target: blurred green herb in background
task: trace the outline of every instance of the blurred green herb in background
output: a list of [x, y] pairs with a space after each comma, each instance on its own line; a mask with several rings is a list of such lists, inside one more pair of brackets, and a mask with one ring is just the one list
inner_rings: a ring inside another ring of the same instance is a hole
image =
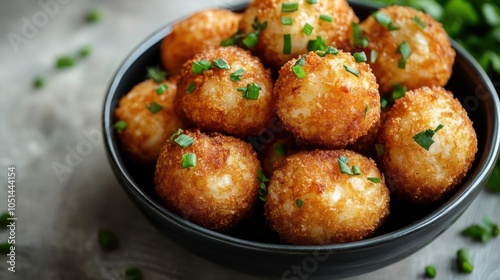
[[[480, 64], [487, 73], [492, 81], [497, 91], [500, 92], [500, 0], [479, 0], [475, 1], [469, 0], [369, 0], [367, 1], [379, 5], [403, 5], [410, 6], [423, 11], [429, 14], [442, 23], [443, 26], [449, 35], [469, 52]], [[500, 159], [495, 167], [487, 185], [488, 190], [495, 192], [500, 192]]]

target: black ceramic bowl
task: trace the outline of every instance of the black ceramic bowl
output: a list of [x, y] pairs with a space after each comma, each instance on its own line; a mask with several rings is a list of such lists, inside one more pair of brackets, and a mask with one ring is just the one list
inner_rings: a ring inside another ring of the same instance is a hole
[[[397, 202], [391, 203], [391, 216], [381, 228], [371, 238], [353, 243], [316, 246], [281, 245], [276, 235], [268, 230], [262, 214], [257, 214], [229, 232], [219, 233], [200, 227], [164, 208], [154, 192], [153, 179], [154, 169], [135, 165], [123, 154], [116, 134], [113, 129], [115, 119], [113, 113], [121, 97], [146, 77], [146, 67], [160, 65], [160, 42], [171, 30], [170, 25], [163, 28], [149, 38], [128, 57], [117, 73], [110, 87], [105, 100], [103, 115], [103, 128], [108, 156], [113, 169], [123, 188], [130, 198], [156, 228], [193, 252], [217, 263], [245, 272], [256, 274], [294, 279], [299, 276], [291, 267], [298, 266], [302, 273], [331, 279], [356, 275], [382, 268], [406, 257], [423, 247], [452, 225], [482, 190], [494, 165], [499, 150], [499, 101], [495, 90], [487, 76], [480, 67], [466, 51], [453, 41], [453, 46], [457, 53], [452, 76], [447, 86], [463, 104], [474, 124], [478, 139], [478, 151], [474, 165], [466, 178], [456, 192], [441, 204], [422, 209], [417, 209]], [[376, 9], [371, 6], [350, 2], [359, 18], [363, 19]], [[245, 6], [229, 7], [234, 10], [242, 10]]]

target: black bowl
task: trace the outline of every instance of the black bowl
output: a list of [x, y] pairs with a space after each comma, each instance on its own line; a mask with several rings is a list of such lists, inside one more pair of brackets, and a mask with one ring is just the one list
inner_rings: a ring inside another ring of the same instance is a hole
[[[193, 252], [217, 263], [245, 272], [266, 276], [279, 276], [284, 278], [301, 277], [306, 275], [322, 276], [328, 279], [346, 277], [364, 273], [384, 267], [402, 259], [415, 252], [433, 240], [457, 220], [483, 188], [495, 163], [498, 154], [499, 144], [498, 132], [499, 124], [499, 101], [495, 90], [486, 74], [468, 53], [455, 42], [451, 42], [457, 53], [452, 76], [447, 86], [463, 104], [474, 124], [478, 139], [478, 151], [474, 165], [466, 178], [456, 192], [442, 203], [421, 210], [396, 201], [391, 204], [391, 216], [381, 228], [370, 238], [352, 243], [315, 246], [280, 245], [277, 236], [268, 229], [260, 212], [231, 231], [220, 233], [203, 228], [173, 213], [162, 206], [154, 191], [153, 180], [154, 169], [136, 165], [123, 154], [116, 134], [113, 129], [115, 119], [113, 113], [121, 97], [146, 77], [146, 67], [160, 65], [160, 42], [171, 30], [170, 24], [154, 34], [136, 49], [125, 61], [115, 76], [105, 99], [103, 115], [103, 130], [108, 156], [113, 169], [123, 188], [130, 198], [156, 228]], [[374, 11], [375, 7], [351, 1], [351, 5], [361, 20]], [[245, 5], [229, 7], [234, 10], [242, 10]]]

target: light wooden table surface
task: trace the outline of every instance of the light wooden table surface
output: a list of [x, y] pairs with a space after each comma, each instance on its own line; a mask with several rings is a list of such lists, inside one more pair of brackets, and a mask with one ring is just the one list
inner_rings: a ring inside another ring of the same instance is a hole
[[[0, 255], [0, 279], [123, 279], [123, 269], [132, 265], [142, 268], [144, 279], [260, 279], [230, 270], [202, 259], [181, 248], [153, 228], [132, 204], [121, 189], [108, 164], [100, 134], [101, 112], [105, 93], [115, 71], [130, 52], [152, 33], [173, 20], [204, 8], [237, 2], [230, 0], [194, 0], [182, 1], [160, 0], [139, 1], [133, 0], [85, 1], [58, 0], [20, 1], [10, 0], [0, 2], [0, 213], [7, 208], [6, 170], [9, 165], [15, 165], [17, 173], [16, 273], [7, 271], [7, 258]], [[438, 279], [500, 279], [500, 237], [485, 245], [476, 243], [459, 236], [464, 227], [481, 220], [485, 214], [500, 222], [500, 196], [483, 192], [458, 221], [438, 238], [414, 255], [383, 269], [350, 279], [422, 279], [425, 265], [434, 264], [438, 269]], [[64, 54], [73, 54], [86, 45], [92, 46], [93, 53], [73, 68], [57, 72], [53, 66], [57, 57]], [[96, 243], [96, 231], [101, 228], [108, 228], [116, 232], [121, 241], [121, 248], [113, 253], [103, 254]], [[458, 247], [470, 247], [474, 257], [475, 271], [470, 275], [456, 274], [453, 262]], [[53, 168], [54, 163], [64, 164], [68, 156], [79, 147], [87, 152], [58, 177]], [[104, 15], [103, 21], [97, 24], [85, 24], [82, 20], [88, 10], [95, 7], [101, 9]], [[32, 78], [43, 73], [47, 78], [46, 88], [36, 91], [32, 89]], [[0, 242], [7, 240], [8, 230], [0, 232]], [[13, 32], [23, 38], [19, 41], [11, 42]], [[46, 10], [39, 3], [51, 3]], [[86, 134], [94, 137], [94, 141], [86, 140]]]

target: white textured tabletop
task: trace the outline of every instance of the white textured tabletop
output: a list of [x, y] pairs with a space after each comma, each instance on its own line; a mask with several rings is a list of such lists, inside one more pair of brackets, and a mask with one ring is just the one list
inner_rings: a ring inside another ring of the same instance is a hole
[[[186, 1], [156, 0], [141, 1], [131, 0], [88, 1], [54, 0], [26, 1], [3, 0], [0, 4], [0, 211], [6, 211], [8, 193], [7, 172], [8, 166], [15, 166], [16, 178], [16, 244], [15, 273], [9, 271], [9, 257], [0, 255], [0, 279], [124, 279], [123, 272], [127, 266], [137, 266], [143, 271], [143, 279], [258, 279], [206, 261], [181, 248], [152, 227], [126, 196], [112, 172], [105, 154], [101, 133], [101, 114], [105, 92], [116, 70], [129, 53], [152, 33], [173, 20], [209, 6], [222, 6], [235, 0], [190, 0]], [[438, 279], [500, 279], [500, 237], [486, 244], [476, 243], [459, 235], [464, 227], [479, 222], [485, 214], [500, 222], [500, 195], [488, 193], [484, 191], [454, 225], [420, 251], [401, 261], [383, 269], [350, 279], [423, 279], [424, 266], [434, 264], [438, 270]], [[121, 248], [111, 253], [102, 253], [95, 239], [99, 228], [110, 228], [120, 237]], [[89, 44], [93, 51], [89, 57], [78, 61], [75, 67], [65, 70], [54, 70], [54, 62], [59, 55], [72, 54]], [[472, 252], [476, 271], [469, 275], [457, 273], [454, 264], [455, 253], [459, 247], [468, 247]], [[103, 13], [103, 20], [96, 24], [87, 24], [82, 20], [90, 8], [99, 8]], [[47, 77], [46, 87], [35, 91], [32, 86], [33, 77], [42, 74]], [[10, 230], [0, 230], [0, 243], [5, 242], [10, 234]], [[76, 148], [81, 152], [75, 156]]]

